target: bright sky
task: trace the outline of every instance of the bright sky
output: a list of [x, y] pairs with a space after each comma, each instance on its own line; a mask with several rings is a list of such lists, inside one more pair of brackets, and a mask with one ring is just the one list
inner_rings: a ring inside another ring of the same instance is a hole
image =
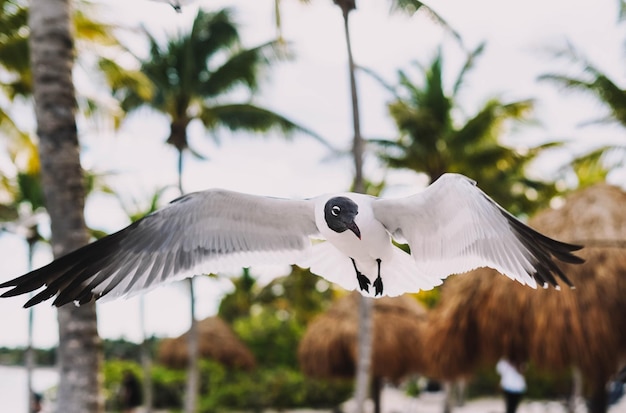
[[[569, 139], [574, 143], [567, 150], [551, 154], [538, 163], [534, 173], [549, 180], [570, 152], [592, 144], [616, 142], [620, 130], [604, 126], [579, 127], [582, 122], [603, 117], [602, 107], [581, 95], [559, 93], [553, 85], [535, 82], [538, 75], [551, 71], [577, 74], [566, 62], [554, 60], [548, 51], [563, 48], [568, 40], [589, 59], [615, 79], [622, 80], [624, 28], [616, 26], [617, 0], [593, 2], [556, 0], [550, 1], [505, 2], [494, 0], [444, 0], [436, 2], [437, 10], [462, 36], [466, 47], [473, 49], [482, 41], [487, 41], [487, 49], [470, 73], [460, 98], [463, 109], [470, 114], [490, 96], [510, 100], [536, 97], [538, 125], [512, 134], [507, 139], [512, 145], [532, 145], [552, 139]], [[272, 69], [257, 101], [317, 131], [338, 147], [349, 149], [351, 134], [351, 118], [343, 27], [339, 9], [329, 0], [302, 5], [297, 0], [283, 0], [284, 34], [293, 44], [298, 59]], [[191, 131], [191, 145], [210, 159], [205, 163], [189, 158], [184, 180], [187, 191], [218, 187], [260, 194], [289, 197], [307, 197], [327, 192], [347, 190], [353, 172], [349, 158], [329, 159], [327, 150], [303, 136], [288, 144], [275, 136], [265, 139], [219, 132], [222, 143], [217, 146], [196, 124]], [[81, 125], [84, 166], [102, 172], [117, 172], [107, 182], [122, 193], [126, 201], [146, 199], [156, 188], [175, 184], [175, 153], [163, 145], [169, 129], [167, 119], [144, 112], [132, 116], [117, 137], [103, 129], [95, 132], [87, 125]], [[356, 63], [371, 68], [393, 84], [397, 68], [407, 69], [414, 59], [426, 64], [443, 41], [448, 82], [454, 81], [464, 59], [457, 45], [423, 14], [412, 18], [388, 14], [388, 1], [360, 1], [350, 21]], [[113, 15], [133, 24], [144, 24], [157, 36], [189, 27], [199, 4], [212, 11], [226, 4], [235, 8], [246, 46], [254, 46], [273, 38], [273, 0], [205, 0], [186, 7], [180, 15], [164, 4], [140, 0], [108, 0]], [[148, 334], [179, 335], [189, 327], [188, 300], [183, 285], [178, 284], [156, 289], [145, 296]], [[394, 137], [394, 128], [384, 109], [389, 96], [377, 83], [365, 76], [358, 76], [363, 134], [367, 137]], [[99, 329], [102, 337], [140, 340], [139, 298], [99, 304]], [[25, 298], [0, 299], [0, 347], [26, 344], [27, 311], [20, 308]], [[88, 200], [86, 215], [89, 226], [115, 231], [128, 223], [116, 199], [96, 195]], [[0, 235], [1, 281], [26, 272], [26, 249], [19, 237]], [[35, 308], [35, 345], [44, 347], [56, 344], [58, 338], [55, 311], [45, 303]], [[220, 297], [230, 288], [230, 282], [204, 279], [197, 283], [199, 318], [214, 314]], [[387, 173], [390, 195], [406, 194], [423, 185], [423, 181], [411, 173]], [[379, 179], [385, 174], [370, 158], [366, 168], [369, 178]], [[37, 266], [50, 262], [50, 251], [43, 246], [36, 253]], [[614, 174], [610, 179], [618, 183], [622, 174]], [[267, 279], [273, 272], [255, 272]]]

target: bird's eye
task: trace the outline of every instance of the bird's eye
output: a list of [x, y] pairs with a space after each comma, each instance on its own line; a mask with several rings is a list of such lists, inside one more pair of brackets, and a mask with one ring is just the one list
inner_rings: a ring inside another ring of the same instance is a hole
[[333, 206], [331, 210], [331, 214], [336, 217], [338, 216], [341, 211], [341, 208], [338, 206]]

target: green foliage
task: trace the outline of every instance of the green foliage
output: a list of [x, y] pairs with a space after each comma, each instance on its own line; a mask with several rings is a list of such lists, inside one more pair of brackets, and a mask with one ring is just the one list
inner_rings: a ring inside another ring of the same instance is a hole
[[[141, 358], [141, 345], [122, 339], [103, 339], [103, 351], [105, 360], [120, 360], [140, 362]], [[159, 340], [154, 336], [147, 339], [148, 345], [152, 358], [156, 356]]]
[[[540, 76], [538, 80], [550, 82], [568, 91], [578, 92], [591, 97], [605, 107], [608, 113], [599, 119], [581, 119], [585, 124], [598, 123], [603, 124], [616, 123], [626, 128], [626, 90], [620, 87], [619, 82], [612, 79], [589, 60], [572, 45], [568, 43], [567, 47], [555, 54], [556, 58], [565, 59], [571, 66], [579, 68], [579, 75], [573, 76], [557, 73], [547, 73]], [[609, 144], [592, 150], [575, 159], [571, 165], [579, 180], [579, 184], [581, 188], [595, 183], [604, 181], [608, 172], [612, 169], [626, 164], [626, 145], [622, 144], [615, 145]], [[624, 1], [620, 1], [620, 19], [623, 19]]]
[[238, 28], [229, 9], [223, 9], [215, 12], [198, 11], [190, 31], [171, 37], [163, 44], [148, 33], [150, 47], [149, 56], [145, 59], [140, 59], [141, 69], [150, 85], [143, 83], [143, 78], [118, 77], [109, 79], [109, 83], [116, 98], [120, 100], [122, 109], [129, 112], [143, 106], [148, 106], [168, 116], [170, 121], [170, 135], [166, 142], [172, 145], [181, 153], [189, 148], [187, 127], [194, 120], [200, 120], [208, 131], [224, 128], [235, 131], [266, 132], [275, 129], [285, 134], [299, 130], [321, 141], [321, 138], [309, 130], [270, 110], [253, 105], [248, 97], [238, 102], [228, 102], [229, 98], [238, 99], [232, 92], [241, 91], [252, 93], [258, 89], [261, 71], [287, 56], [275, 40], [249, 49], [244, 49], [240, 43]]
[[279, 409], [305, 407], [312, 408], [328, 408], [336, 406], [346, 400], [352, 394], [352, 383], [348, 381], [327, 381], [308, 378], [298, 371], [286, 367], [264, 368], [253, 372], [227, 371], [219, 364], [207, 361], [202, 363], [203, 388], [201, 392], [200, 407], [200, 412], [214, 412], [228, 410], [260, 411], [268, 408]]
[[259, 313], [235, 321], [233, 329], [254, 355], [259, 364], [265, 366], [284, 366], [297, 367], [297, 349], [299, 341], [304, 333], [304, 326], [287, 313], [261, 307]]
[[289, 315], [297, 320], [300, 324], [305, 325], [315, 316], [328, 307], [333, 298], [333, 294], [329, 283], [325, 280], [313, 274], [307, 269], [303, 269], [297, 266], [292, 266], [292, 271], [290, 275], [275, 279], [262, 289], [256, 297], [255, 302], [272, 308], [276, 311], [282, 310], [286, 311]]
[[410, 397], [418, 397], [421, 392], [420, 383], [420, 382], [419, 378], [409, 378], [404, 384], [404, 390], [406, 394]]
[[[25, 361], [25, 348], [14, 348], [0, 347], [0, 364], [5, 365], [23, 365]], [[43, 366], [54, 366], [56, 363], [56, 346], [48, 349], [42, 349], [36, 348], [34, 349], [36, 365]]]
[[434, 307], [439, 301], [441, 296], [441, 289], [437, 287], [430, 290], [423, 290], [415, 294], [414, 294], [417, 300], [428, 308], [430, 309]]
[[484, 45], [479, 45], [468, 57], [454, 84], [451, 93], [447, 91], [444, 82], [443, 57], [440, 49], [429, 66], [415, 65], [423, 80], [415, 83], [406, 71], [398, 70], [398, 85], [394, 87], [387, 86], [395, 96], [388, 105], [388, 110], [397, 127], [399, 135], [395, 140], [376, 140], [370, 141], [377, 146], [379, 158], [391, 168], [404, 168], [426, 174], [432, 182], [445, 172], [462, 173], [476, 180], [481, 188], [507, 209], [515, 214], [525, 213], [530, 214], [536, 209], [547, 204], [556, 192], [554, 184], [530, 179], [525, 174], [526, 167], [544, 150], [556, 145], [556, 143], [518, 150], [499, 143], [510, 124], [521, 124], [528, 121], [533, 107], [533, 100], [505, 102], [495, 98], [489, 100], [473, 114], [460, 119], [455, 114], [467, 113], [457, 106], [457, 94], [463, 83], [464, 77], [484, 49]]
[[[530, 363], [523, 373], [527, 383], [527, 390], [525, 397], [529, 399], [553, 399], [564, 398], [571, 394], [572, 378], [570, 371], [561, 371], [561, 372], [542, 370], [538, 367]], [[500, 376], [497, 374], [494, 366], [485, 366], [477, 371], [468, 384], [468, 397], [475, 397], [497, 395], [501, 393], [500, 386]]]
[[[159, 409], [170, 408], [179, 408], [182, 404], [185, 385], [185, 371], [180, 371], [167, 369], [156, 364], [152, 369], [153, 399], [154, 407]], [[112, 360], [105, 362], [103, 367], [104, 387], [104, 394], [106, 401], [107, 410], [115, 409], [118, 405], [118, 400], [120, 389], [120, 385], [125, 371], [131, 371], [139, 380], [143, 380], [143, 372], [139, 364], [131, 361]]]
[[0, 66], [10, 74], [10, 80], [0, 83], [0, 85], [8, 97], [11, 99], [18, 95], [30, 95], [32, 88], [32, 77], [30, 74], [28, 40], [29, 30], [27, 24], [27, 1], [13, 1], [1, 0], [0, 5]]
[[18, 195], [14, 202], [19, 203], [26, 202], [31, 205], [31, 210], [34, 211], [45, 207], [44, 195], [39, 172], [35, 174], [26, 172], [18, 172], [17, 177], [17, 185], [19, 190]]
[[[201, 377], [199, 406], [201, 412], [215, 412], [227, 410], [252, 410], [257, 411], [268, 408], [295, 408], [299, 407], [320, 408], [334, 407], [349, 398], [352, 392], [352, 381], [335, 380], [329, 381], [308, 378], [298, 371], [287, 367], [264, 368], [249, 372], [228, 369], [216, 362], [204, 359], [200, 364]], [[154, 407], [161, 409], [178, 409], [182, 407], [185, 384], [185, 372], [181, 370], [171, 370], [157, 365], [152, 368], [152, 377], [154, 400]], [[129, 370], [141, 380], [143, 377], [140, 365], [133, 361], [105, 361], [103, 369], [106, 402], [108, 411], [117, 408], [117, 399], [124, 372]]]
[[255, 289], [256, 281], [250, 274], [250, 270], [244, 267], [242, 276], [231, 280], [235, 288], [233, 292], [225, 295], [221, 300], [218, 311], [218, 315], [230, 325], [237, 319], [242, 317], [246, 317], [250, 315], [250, 311], [256, 295]]
[[328, 306], [332, 298], [332, 293], [327, 282], [319, 277], [313, 275], [308, 271], [293, 265], [290, 276], [277, 278], [261, 289], [246, 270], [240, 278], [233, 280], [235, 290], [224, 297], [220, 305], [218, 315], [233, 325], [233, 329], [252, 352], [261, 366], [288, 366], [297, 369], [297, 347], [308, 322]]
[[154, 365], [151, 371], [152, 375], [153, 393], [153, 402], [155, 408], [172, 408], [181, 406], [184, 399], [184, 395], [186, 382], [186, 372], [168, 369], [162, 366]]

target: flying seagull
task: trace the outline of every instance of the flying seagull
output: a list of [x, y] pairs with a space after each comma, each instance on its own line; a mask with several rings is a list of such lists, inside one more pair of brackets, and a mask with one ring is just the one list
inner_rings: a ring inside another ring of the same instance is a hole
[[[79, 305], [106, 296], [110, 298], [129, 295], [175, 279], [263, 264], [298, 264], [350, 291], [356, 289], [366, 296], [394, 296], [433, 288], [450, 274], [467, 272], [478, 267], [490, 267], [523, 284], [559, 287], [557, 277], [569, 286], [573, 286], [555, 262], [582, 263], [583, 259], [571, 253], [582, 247], [554, 240], [528, 227], [506, 211], [476, 186], [473, 180], [458, 174], [445, 174], [424, 190], [407, 198], [385, 199], [354, 193], [331, 194], [303, 200], [291, 200], [252, 195], [217, 189], [188, 194], [121, 230], [67, 254], [38, 269], [1, 284], [0, 288], [10, 288], [1, 297], [9, 297], [40, 290], [24, 306], [29, 307], [56, 296], [53, 305], [59, 306], [72, 302]], [[392, 240], [409, 243], [410, 254], [395, 246]]]

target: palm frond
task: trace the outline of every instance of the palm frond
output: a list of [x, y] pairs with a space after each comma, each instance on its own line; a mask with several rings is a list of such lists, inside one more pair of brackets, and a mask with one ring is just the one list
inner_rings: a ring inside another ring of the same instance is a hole
[[526, 100], [505, 104], [496, 99], [492, 99], [486, 103], [476, 115], [466, 121], [462, 127], [453, 134], [454, 145], [462, 148], [478, 144], [487, 140], [495, 143], [500, 133], [499, 129], [503, 123], [508, 120], [525, 120], [533, 107], [533, 100]]
[[395, 87], [389, 83], [373, 70], [373, 69], [361, 66], [357, 66], [357, 69], [371, 77], [375, 80], [384, 88], [394, 96], [394, 98], [398, 99], [400, 98], [397, 92]]
[[29, 66], [30, 62], [28, 56], [29, 56], [28, 37], [17, 36], [9, 37], [0, 36], [0, 65], [10, 72], [14, 72], [21, 73], [29, 70]]
[[466, 73], [473, 68], [477, 57], [481, 55], [485, 49], [486, 44], [487, 43], [483, 42], [478, 45], [476, 49], [468, 54], [468, 57], [464, 65], [458, 75], [452, 90], [452, 95], [456, 96], [462, 85]]
[[574, 64], [581, 68], [581, 77], [574, 77], [562, 74], [554, 73], [548, 73], [537, 78], [542, 81], [548, 81], [556, 84], [566, 89], [577, 91], [589, 94], [608, 107], [613, 117], [624, 126], [626, 126], [626, 91], [617, 85], [612, 79], [593, 64], [572, 45], [568, 43], [568, 47], [554, 53], [555, 57], [560, 58], [566, 58]]
[[101, 58], [98, 62], [98, 66], [100, 70], [104, 75], [106, 81], [112, 93], [121, 103], [120, 105], [125, 112], [153, 99], [155, 91], [154, 85], [146, 75], [145, 73], [139, 70], [129, 70], [122, 67], [115, 61], [107, 58]]
[[440, 15], [424, 3], [418, 0], [392, 0], [391, 5], [391, 11], [394, 12], [400, 11], [412, 15], [421, 12], [427, 16], [433, 21], [442, 27], [456, 39], [461, 45], [463, 44], [461, 35]]
[[208, 75], [208, 79], [200, 84], [200, 95], [207, 97], [215, 96], [229, 91], [239, 85], [244, 85], [252, 91], [256, 90], [258, 86], [258, 79], [260, 70], [278, 61], [289, 57], [284, 50], [284, 46], [281, 46], [278, 41], [271, 41], [253, 48], [243, 50], [229, 58], [225, 63]]
[[232, 131], [267, 132], [273, 130], [277, 130], [284, 134], [285, 138], [290, 138], [294, 132], [301, 132], [315, 139], [331, 150], [335, 150], [325, 139], [313, 131], [298, 124], [289, 119], [270, 110], [250, 104], [229, 104], [203, 108], [200, 118], [207, 129], [212, 129], [218, 126], [226, 127]]
[[234, 48], [239, 46], [239, 33], [232, 17], [233, 13], [230, 9], [226, 8], [213, 13], [210, 13], [199, 10], [193, 23], [191, 31], [189, 34], [183, 36], [179, 41], [188, 41], [191, 45], [191, 51], [195, 59], [200, 63], [206, 64], [206, 60], [221, 50]]

